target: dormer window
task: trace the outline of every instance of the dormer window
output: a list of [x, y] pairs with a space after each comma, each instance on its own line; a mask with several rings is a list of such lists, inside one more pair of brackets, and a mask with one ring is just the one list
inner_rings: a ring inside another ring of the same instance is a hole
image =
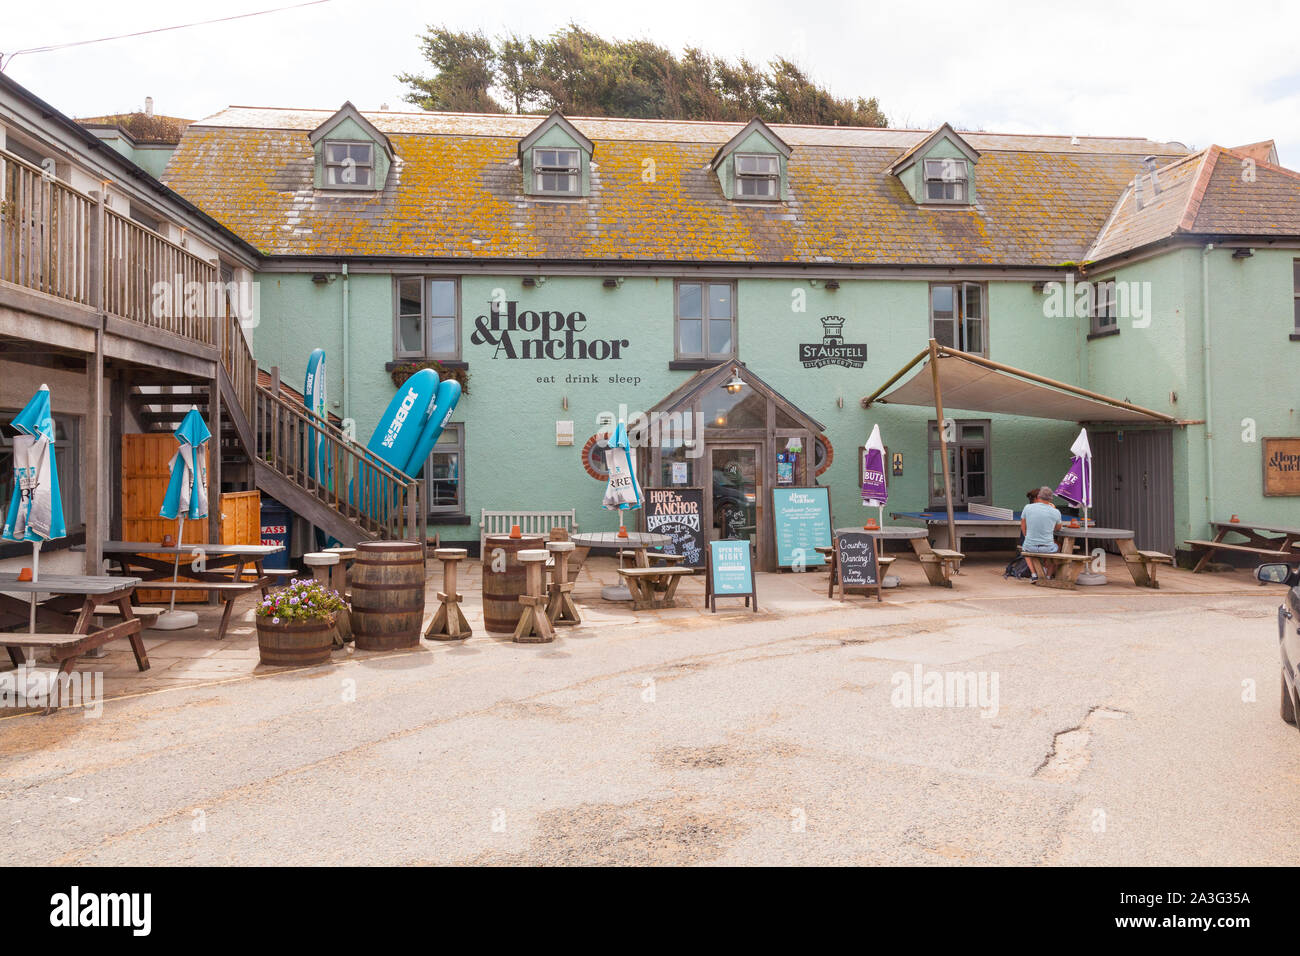
[[519, 142], [518, 153], [521, 168], [523, 189], [526, 194], [541, 197], [563, 197], [580, 198], [588, 195], [592, 179], [594, 144], [557, 111], [544, 119]]
[[944, 158], [942, 159], [925, 159], [924, 164], [925, 192], [927, 201], [965, 203], [967, 194], [968, 167], [966, 159]]
[[334, 187], [370, 188], [374, 182], [374, 144], [369, 142], [339, 141], [325, 141], [324, 185]]
[[384, 189], [395, 158], [392, 142], [350, 103], [345, 103], [342, 108], [309, 134], [315, 161], [313, 184], [318, 189], [355, 190], [373, 192]]
[[756, 117], [718, 149], [710, 160], [709, 167], [716, 175], [723, 195], [729, 200], [775, 202], [789, 198], [789, 159], [793, 150], [776, 133]]
[[946, 123], [909, 148], [887, 168], [887, 172], [895, 176], [916, 203], [924, 205], [943, 205], [976, 207], [977, 193], [976, 168], [980, 155], [968, 142]]
[[780, 198], [780, 166], [779, 157], [773, 154], [736, 153], [735, 158], [736, 182], [736, 198], [768, 200]]
[[535, 181], [535, 192], [541, 194], [564, 195], [579, 195], [581, 182], [580, 150], [576, 149], [537, 148], [533, 150], [533, 169]]

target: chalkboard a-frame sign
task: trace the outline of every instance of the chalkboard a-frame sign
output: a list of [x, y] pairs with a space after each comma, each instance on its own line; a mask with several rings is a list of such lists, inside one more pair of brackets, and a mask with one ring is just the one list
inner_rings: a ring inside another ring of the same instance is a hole
[[746, 606], [751, 606], [754, 612], [758, 612], [755, 575], [753, 565], [753, 547], [751, 541], [744, 539], [728, 539], [708, 542], [706, 568], [706, 600], [712, 612], [716, 614], [716, 598], [721, 597], [744, 597]]
[[880, 576], [875, 539], [873, 535], [865, 532], [837, 532], [835, 539], [835, 550], [836, 556], [835, 569], [841, 602], [847, 590], [874, 590], [877, 601], [882, 601]]

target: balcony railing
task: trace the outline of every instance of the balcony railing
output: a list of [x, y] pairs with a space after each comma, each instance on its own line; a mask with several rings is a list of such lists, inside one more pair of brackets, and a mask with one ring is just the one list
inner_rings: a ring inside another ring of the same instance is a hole
[[53, 175], [0, 150], [0, 280], [12, 283], [85, 305], [94, 304], [91, 240], [91, 221], [98, 205], [95, 200], [58, 180]]
[[218, 293], [219, 267], [168, 239], [7, 151], [0, 150], [0, 184], [0, 280], [88, 306], [151, 328], [163, 330], [206, 345], [215, 347], [227, 304]]

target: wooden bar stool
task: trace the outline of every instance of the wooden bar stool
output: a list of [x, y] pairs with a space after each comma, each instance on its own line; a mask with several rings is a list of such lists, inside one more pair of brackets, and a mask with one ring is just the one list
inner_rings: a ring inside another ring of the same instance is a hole
[[341, 598], [347, 599], [348, 581], [348, 571], [356, 555], [356, 548], [343, 546], [324, 549], [324, 553], [333, 553], [339, 555], [339, 562], [331, 576], [331, 588], [337, 591]]
[[547, 541], [547, 549], [553, 556], [546, 616], [551, 624], [561, 626], [570, 626], [580, 624], [581, 618], [571, 596], [575, 585], [569, 579], [568, 563], [570, 555], [576, 548], [572, 541]]
[[462, 640], [471, 636], [472, 631], [459, 606], [462, 598], [457, 589], [457, 565], [468, 555], [465, 548], [439, 548], [434, 550], [434, 557], [443, 562], [443, 590], [437, 594], [440, 605], [424, 635], [428, 640]]
[[[335, 582], [341, 561], [339, 554], [329, 551], [304, 554], [302, 559], [304, 564], [311, 572], [314, 579], [323, 585], [342, 594]], [[352, 637], [349, 611], [345, 608], [335, 614], [335, 628], [334, 645], [342, 648]]]
[[528, 549], [517, 552], [518, 560], [524, 565], [526, 573], [525, 594], [519, 597], [518, 601], [524, 608], [513, 635], [513, 641], [524, 643], [546, 643], [554, 640], [554, 633], [546, 612], [547, 597], [543, 583], [544, 566], [549, 553], [542, 549]]

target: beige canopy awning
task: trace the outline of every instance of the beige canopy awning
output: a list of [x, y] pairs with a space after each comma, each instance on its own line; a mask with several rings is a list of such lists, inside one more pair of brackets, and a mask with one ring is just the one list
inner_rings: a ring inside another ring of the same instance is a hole
[[[1152, 423], [1175, 423], [1174, 417], [956, 350], [937, 345], [919, 355], [874, 393], [862, 400], [863, 408], [875, 403], [935, 407], [936, 383], [930, 364], [934, 361], [938, 370], [938, 383], [944, 408], [1081, 422]], [[928, 358], [909, 380], [885, 393], [911, 369]]]

